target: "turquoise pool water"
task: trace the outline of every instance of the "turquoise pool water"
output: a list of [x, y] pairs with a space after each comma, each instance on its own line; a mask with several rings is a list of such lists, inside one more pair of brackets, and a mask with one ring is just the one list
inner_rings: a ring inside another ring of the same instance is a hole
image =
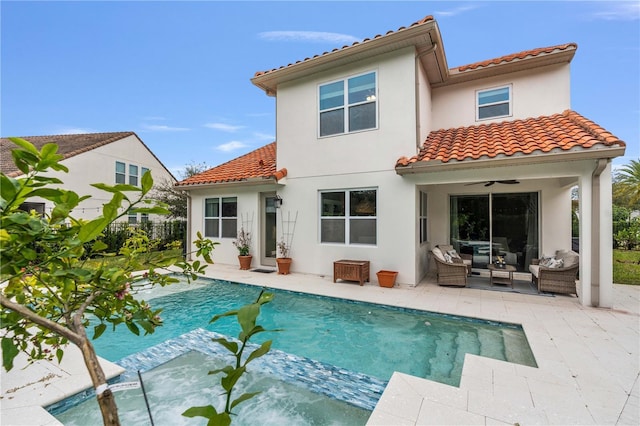
[[[459, 384], [465, 354], [470, 353], [530, 366], [537, 366], [522, 328], [516, 325], [490, 322], [476, 319], [436, 314], [424, 311], [410, 310], [284, 291], [270, 290], [276, 294], [272, 303], [264, 305], [258, 322], [268, 329], [284, 329], [276, 333], [264, 333], [256, 339], [257, 343], [267, 339], [273, 339], [273, 348], [289, 353], [313, 359], [388, 381], [394, 370], [456, 386]], [[123, 327], [113, 332], [107, 332], [94, 343], [99, 355], [114, 362], [124, 357], [183, 334], [198, 327], [236, 337], [239, 330], [234, 319], [228, 318], [209, 325], [212, 316], [254, 301], [260, 291], [258, 287], [203, 278], [207, 285], [195, 289], [153, 299], [151, 303], [153, 308], [162, 308], [164, 324], [154, 334], [142, 337], [134, 335]]]
[[[247, 392], [262, 392], [255, 397], [237, 406], [232, 425], [245, 426], [345, 425], [354, 426], [365, 425], [370, 415], [370, 411], [277, 379], [273, 375], [260, 373], [253, 369], [238, 384], [237, 395]], [[225, 364], [220, 360], [195, 351], [191, 351], [147, 372], [142, 375], [155, 426], [206, 425], [206, 420], [202, 418], [189, 419], [180, 415], [187, 407], [212, 405], [223, 408], [224, 402], [219, 387], [215, 387], [217, 376], [207, 376], [207, 371], [220, 368]], [[141, 389], [134, 389], [115, 393], [121, 424], [138, 426], [151, 425]], [[60, 413], [53, 413], [65, 426], [85, 426], [102, 424], [102, 418], [95, 398], [91, 398]]]

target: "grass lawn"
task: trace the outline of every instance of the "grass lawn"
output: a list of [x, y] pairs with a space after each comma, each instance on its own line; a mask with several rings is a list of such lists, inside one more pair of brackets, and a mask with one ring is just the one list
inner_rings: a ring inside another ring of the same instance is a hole
[[613, 282], [617, 284], [621, 284], [640, 285], [640, 251], [632, 251], [613, 249]]

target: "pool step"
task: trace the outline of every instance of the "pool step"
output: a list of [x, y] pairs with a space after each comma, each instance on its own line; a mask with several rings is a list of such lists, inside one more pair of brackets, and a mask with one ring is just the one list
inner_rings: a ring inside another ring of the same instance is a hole
[[477, 332], [480, 345], [479, 355], [496, 359], [505, 359], [504, 344], [503, 336], [501, 330], [479, 329]]
[[505, 356], [507, 361], [524, 365], [532, 366], [532, 355], [529, 349], [528, 342], [525, 335], [515, 330], [507, 329], [503, 329], [502, 332], [504, 340]]

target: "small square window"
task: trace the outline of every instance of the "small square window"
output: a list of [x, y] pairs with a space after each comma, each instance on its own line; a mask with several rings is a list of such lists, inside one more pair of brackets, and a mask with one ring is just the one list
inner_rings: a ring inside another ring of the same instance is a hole
[[511, 86], [504, 87], [486, 90], [476, 91], [476, 101], [477, 107], [476, 116], [477, 120], [483, 120], [487, 119], [511, 116], [512, 115], [511, 108]]

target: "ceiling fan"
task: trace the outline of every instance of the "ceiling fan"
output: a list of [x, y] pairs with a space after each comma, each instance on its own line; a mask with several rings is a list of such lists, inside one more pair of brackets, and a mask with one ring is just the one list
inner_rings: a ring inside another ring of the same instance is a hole
[[471, 185], [475, 185], [484, 183], [484, 186], [487, 187], [494, 185], [495, 183], [512, 185], [513, 184], [519, 184], [520, 182], [514, 179], [511, 179], [507, 180], [494, 180], [483, 182], [479, 182], [467, 184], [467, 186]]

